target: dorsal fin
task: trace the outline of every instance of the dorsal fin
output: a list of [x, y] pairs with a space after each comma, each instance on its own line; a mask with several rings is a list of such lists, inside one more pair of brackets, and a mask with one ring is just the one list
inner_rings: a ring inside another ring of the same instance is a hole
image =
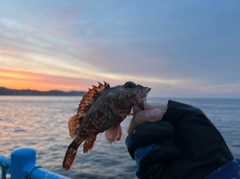
[[[76, 134], [76, 132], [80, 126], [80, 119], [81, 121], [84, 117], [86, 113], [92, 104], [102, 92], [106, 89], [110, 88], [110, 85], [104, 81], [104, 84], [103, 84], [99, 82], [97, 83], [100, 85], [96, 86], [92, 85], [92, 89], [89, 88], [88, 92], [83, 96], [81, 102], [80, 102], [77, 114], [71, 118], [70, 117], [69, 124], [69, 133], [71, 137], [74, 137]], [[75, 128], [73, 126], [74, 124]], [[70, 130], [71, 128], [71, 132]]]
[[89, 108], [89, 104], [90, 106], [100, 94], [106, 89], [110, 88], [110, 85], [104, 81], [104, 84], [102, 84], [99, 82], [98, 81], [99, 85], [97, 86], [91, 85], [93, 86], [91, 90], [89, 87], [89, 90], [83, 97], [79, 105], [78, 111], [77, 114], [78, 119], [85, 116], [85, 115], [87, 111], [85, 110]]

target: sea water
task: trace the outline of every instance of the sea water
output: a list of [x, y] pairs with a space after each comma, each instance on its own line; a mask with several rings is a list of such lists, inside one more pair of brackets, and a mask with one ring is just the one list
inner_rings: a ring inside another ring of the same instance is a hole
[[[124, 140], [127, 135], [126, 131], [131, 117], [126, 118], [122, 123], [123, 133], [123, 139], [118, 143], [111, 145], [105, 140], [104, 134], [99, 134], [96, 141], [93, 149], [91, 153], [87, 155], [83, 155], [82, 146], [79, 147], [77, 157], [70, 171], [66, 173], [61, 167], [62, 161], [66, 151], [67, 146], [71, 143], [72, 139], [69, 137], [67, 124], [69, 117], [76, 113], [81, 97], [55, 97], [21, 96], [0, 96], [0, 153], [9, 156], [12, 150], [19, 147], [31, 147], [37, 149], [37, 164], [46, 169], [76, 179], [100, 179], [104, 178], [109, 179], [131, 179], [136, 178], [135, 175], [136, 166], [135, 161], [131, 159], [127, 151]], [[189, 104], [200, 108], [212, 121], [222, 134], [234, 156], [235, 157], [240, 157], [240, 99], [216, 99], [170, 98], [170, 99]], [[166, 104], [169, 98], [148, 98], [148, 102], [155, 105]]]

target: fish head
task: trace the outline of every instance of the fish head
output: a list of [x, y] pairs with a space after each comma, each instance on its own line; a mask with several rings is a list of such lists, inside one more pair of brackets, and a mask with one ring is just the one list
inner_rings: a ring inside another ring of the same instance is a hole
[[119, 105], [120, 108], [130, 109], [135, 105], [139, 106], [142, 109], [144, 109], [144, 103], [148, 94], [151, 89], [152, 88], [141, 86], [143, 85], [135, 84], [135, 83], [131, 81], [127, 81], [125, 84], [117, 86], [112, 90], [110, 94], [111, 96], [114, 100], [115, 101], [119, 101], [119, 104], [121, 104], [122, 106]]

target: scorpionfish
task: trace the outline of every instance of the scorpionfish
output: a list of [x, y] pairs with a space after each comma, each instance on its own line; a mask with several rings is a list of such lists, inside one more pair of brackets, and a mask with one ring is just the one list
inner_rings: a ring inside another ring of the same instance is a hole
[[75, 159], [77, 152], [78, 147], [84, 142], [83, 149], [84, 154], [89, 153], [92, 149], [98, 133], [101, 133], [105, 131], [105, 136], [108, 142], [112, 144], [116, 141], [120, 141], [122, 134], [122, 130], [120, 124], [130, 113], [133, 106], [136, 105], [143, 109], [143, 105], [148, 93], [151, 89], [151, 88], [140, 86], [142, 85], [137, 85], [133, 82], [128, 81], [123, 85], [119, 85], [114, 87], [110, 87], [108, 83], [104, 82], [104, 84], [99, 83], [99, 85], [95, 86], [86, 93], [83, 97], [81, 101], [76, 115], [72, 116], [69, 120], [68, 125], [69, 130], [69, 134], [73, 139], [72, 143], [68, 146], [62, 165], [64, 170], [68, 171], [72, 165]]

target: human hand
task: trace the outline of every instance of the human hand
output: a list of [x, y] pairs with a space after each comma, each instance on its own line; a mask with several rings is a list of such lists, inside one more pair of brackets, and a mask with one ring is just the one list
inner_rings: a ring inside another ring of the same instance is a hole
[[140, 109], [137, 105], [133, 107], [133, 117], [128, 128], [128, 135], [125, 142], [126, 142], [127, 148], [130, 155], [136, 161], [137, 167], [136, 174], [138, 178], [150, 178], [150, 176], [162, 176], [169, 171], [166, 166], [164, 162], [170, 163], [177, 158], [181, 156], [181, 152], [178, 146], [173, 142], [174, 132], [174, 127], [168, 122], [161, 121], [168, 107], [167, 105], [157, 106], [153, 106], [145, 102], [144, 106], [144, 110]]
[[[137, 167], [136, 175], [140, 178], [187, 178], [204, 178], [214, 170], [222, 166], [233, 159], [233, 157], [221, 134], [213, 124], [203, 112], [202, 110], [190, 105], [169, 100], [168, 107], [165, 105], [165, 110], [160, 108], [164, 115], [163, 119], [157, 112], [156, 116], [151, 118], [146, 112], [160, 107], [148, 107], [146, 103], [143, 111], [135, 106], [134, 107], [134, 115], [128, 129], [129, 134], [125, 140], [129, 154], [136, 161]], [[193, 170], [192, 166], [199, 166], [198, 170]]]
[[139, 107], [135, 105], [133, 107], [133, 116], [132, 120], [131, 120], [127, 131], [129, 135], [137, 126], [138, 126], [144, 123], [149, 122], [153, 122], [160, 121], [163, 117], [163, 116], [167, 109], [167, 105], [155, 106], [153, 106], [147, 103], [144, 103], [144, 110], [143, 110]]

